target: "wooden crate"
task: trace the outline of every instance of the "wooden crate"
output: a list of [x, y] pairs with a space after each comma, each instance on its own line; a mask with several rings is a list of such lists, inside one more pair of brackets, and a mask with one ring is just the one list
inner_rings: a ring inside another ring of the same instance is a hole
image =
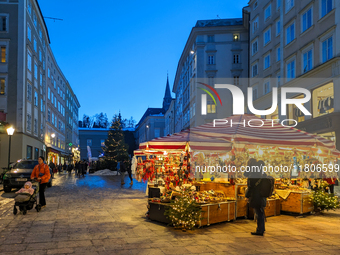
[[235, 201], [229, 201], [227, 202], [222, 202], [218, 204], [213, 204], [201, 205], [202, 211], [201, 215], [201, 219], [199, 223], [199, 226], [208, 226], [211, 224], [222, 222], [229, 221], [236, 219], [235, 216]]
[[[281, 199], [267, 199], [267, 203], [265, 209], [265, 213], [266, 217], [275, 216], [281, 215], [280, 214], [281, 207], [280, 200]], [[253, 208], [250, 208], [249, 206], [249, 210], [248, 217], [250, 218], [254, 218], [254, 213]]]
[[248, 201], [243, 197], [238, 197], [236, 203], [236, 218], [241, 217], [247, 217], [248, 215]]
[[286, 200], [282, 199], [281, 200], [281, 211], [302, 214], [310, 212], [314, 209], [313, 203], [310, 200], [310, 196], [311, 194], [307, 192], [291, 192], [287, 199]]

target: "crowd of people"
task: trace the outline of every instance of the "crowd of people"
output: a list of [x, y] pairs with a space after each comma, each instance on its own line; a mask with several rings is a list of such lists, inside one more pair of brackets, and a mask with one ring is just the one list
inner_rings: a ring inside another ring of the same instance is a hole
[[49, 165], [49, 166], [52, 170], [53, 173], [57, 173], [61, 174], [62, 172], [66, 173], [67, 172], [70, 174], [74, 170], [75, 173], [78, 177], [83, 176], [87, 173], [87, 170], [89, 165], [87, 161], [85, 160], [81, 160], [83, 161], [77, 161], [73, 164], [74, 163], [68, 163], [64, 162], [64, 164], [57, 164], [57, 165], [51, 161]]

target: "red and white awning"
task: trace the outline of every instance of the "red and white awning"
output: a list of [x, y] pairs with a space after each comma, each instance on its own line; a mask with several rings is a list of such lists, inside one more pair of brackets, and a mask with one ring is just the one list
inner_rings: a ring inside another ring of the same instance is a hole
[[207, 137], [196, 134], [191, 133], [187, 131], [182, 131], [184, 132], [177, 133], [170, 136], [163, 137], [154, 139], [148, 142], [140, 144], [139, 149], [142, 150], [168, 151], [185, 151], [187, 144], [191, 150], [198, 151], [203, 151], [216, 153], [217, 152], [229, 152], [232, 148], [232, 143], [228, 141], [222, 140], [217, 138]]
[[[237, 144], [247, 144], [271, 146], [307, 147], [311, 147], [315, 146], [322, 149], [335, 150], [335, 143], [325, 138], [302, 131], [292, 127], [286, 127], [269, 120], [261, 119], [253, 115], [242, 115], [238, 116], [232, 116], [215, 123], [215, 127], [213, 122], [189, 129], [191, 134], [196, 134], [207, 137], [223, 139], [227, 141], [231, 141]], [[262, 123], [263, 120], [264, 125], [260, 127]], [[250, 120], [250, 126], [248, 125]], [[250, 127], [255, 126], [257, 127]]]

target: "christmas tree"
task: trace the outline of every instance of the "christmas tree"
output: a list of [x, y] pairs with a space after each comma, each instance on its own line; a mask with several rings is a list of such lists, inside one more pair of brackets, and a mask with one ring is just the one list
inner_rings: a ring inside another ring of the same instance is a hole
[[128, 148], [128, 147], [124, 140], [124, 134], [122, 128], [122, 120], [120, 112], [119, 115], [114, 115], [108, 134], [108, 138], [106, 139], [104, 149], [103, 147], [104, 154], [104, 158], [106, 162], [106, 163], [111, 170], [115, 169], [117, 165], [117, 162], [122, 161], [129, 161]]
[[182, 188], [181, 193], [175, 200], [171, 202], [171, 204], [165, 213], [171, 221], [171, 224], [176, 228], [182, 228], [182, 230], [193, 229], [197, 222], [199, 221], [201, 213], [201, 209], [196, 201], [192, 192], [189, 188]]

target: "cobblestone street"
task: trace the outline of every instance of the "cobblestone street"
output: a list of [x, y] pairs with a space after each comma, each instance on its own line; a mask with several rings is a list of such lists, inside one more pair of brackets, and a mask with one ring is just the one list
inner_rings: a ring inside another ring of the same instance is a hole
[[126, 184], [121, 189], [119, 176], [87, 176], [83, 178], [76, 178], [72, 175], [56, 175], [53, 186], [46, 191], [47, 207], [38, 213], [34, 209], [29, 211], [26, 215], [13, 215], [13, 194], [2, 194], [0, 198], [0, 254], [140, 254], [264, 254], [340, 254], [340, 211], [330, 212], [320, 216], [309, 215], [305, 217], [300, 217], [285, 215], [269, 218], [266, 227], [266, 233], [264, 237], [251, 236], [250, 232], [255, 230], [255, 223], [250, 220], [242, 219], [232, 222], [214, 225], [193, 231], [182, 232], [158, 223], [148, 221], [145, 217], [146, 210], [145, 184], [135, 183], [132, 188]]

